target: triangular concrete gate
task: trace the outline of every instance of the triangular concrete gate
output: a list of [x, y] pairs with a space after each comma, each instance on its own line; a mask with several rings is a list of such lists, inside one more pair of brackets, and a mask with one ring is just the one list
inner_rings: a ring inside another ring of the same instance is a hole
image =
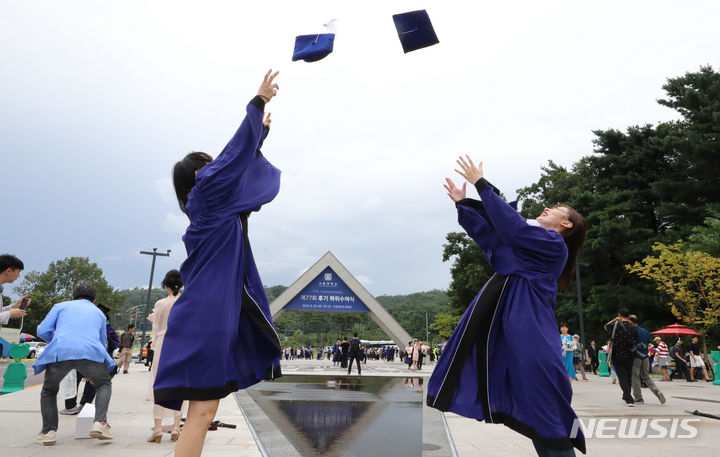
[[329, 250], [325, 255], [321, 258], [269, 305], [273, 319], [284, 310], [328, 311], [347, 312], [368, 312], [371, 318], [402, 350], [412, 338], [339, 261]]

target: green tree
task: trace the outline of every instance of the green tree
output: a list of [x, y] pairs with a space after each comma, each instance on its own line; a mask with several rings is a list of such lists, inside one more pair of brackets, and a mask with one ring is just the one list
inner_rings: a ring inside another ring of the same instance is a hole
[[[704, 220], [720, 209], [720, 181], [716, 177], [720, 164], [720, 74], [709, 67], [702, 67], [699, 71], [668, 79], [663, 87], [667, 96], [658, 103], [678, 111], [683, 119], [651, 125], [630, 126], [624, 130], [611, 129], [594, 131], [593, 152], [566, 168], [551, 161], [542, 169], [539, 181], [518, 190], [524, 217], [536, 217], [544, 207], [563, 203], [571, 205], [584, 215], [588, 224], [587, 242], [580, 256], [582, 288], [585, 299], [585, 325], [589, 338], [602, 338], [601, 325], [622, 306], [630, 307], [644, 320], [648, 328], [661, 325], [672, 319], [672, 315], [651, 283], [629, 273], [624, 266], [641, 260], [651, 253], [653, 243], [687, 239], [695, 246], [708, 243], [712, 246], [717, 233], [717, 222], [706, 221], [707, 229], [699, 228]], [[472, 251], [472, 243], [461, 234], [450, 234], [444, 251], [456, 255], [463, 253], [467, 261], [457, 262], [449, 292], [452, 305], [460, 310], [479, 285], [483, 262], [476, 260], [481, 254]], [[558, 295], [556, 313], [559, 319], [568, 321], [572, 328], [578, 329], [577, 299], [574, 293]]]
[[[113, 324], [120, 328], [124, 328], [128, 323], [133, 323], [139, 327], [145, 318], [145, 314], [147, 298], [147, 289], [137, 287], [122, 291], [126, 298], [123, 305], [114, 310], [111, 316]], [[150, 306], [148, 312], [151, 312], [156, 301], [167, 296], [167, 292], [163, 289], [159, 288], [153, 288], [151, 292]], [[147, 329], [152, 328], [148, 321]], [[137, 316], [137, 322], [134, 321]]]
[[692, 235], [688, 236], [688, 249], [704, 252], [714, 257], [720, 257], [720, 214], [713, 212], [713, 216], [705, 219], [704, 225], [693, 228]]
[[629, 272], [654, 282], [657, 288], [667, 300], [663, 303], [672, 311], [674, 316], [705, 335], [709, 327], [720, 321], [720, 259], [703, 252], [686, 249], [682, 242], [669, 245], [654, 243], [653, 250], [657, 254], [647, 256], [642, 260], [626, 266]]
[[45, 272], [32, 271], [26, 274], [22, 282], [12, 290], [16, 293], [22, 295], [29, 295], [33, 300], [28, 310], [28, 314], [24, 321], [24, 331], [35, 334], [38, 325], [44, 318], [55, 303], [71, 300], [73, 288], [78, 284], [84, 282], [94, 285], [97, 290], [97, 296], [96, 303], [101, 303], [110, 308], [111, 313], [125, 302], [125, 294], [111, 286], [103, 275], [102, 269], [86, 257], [70, 257], [50, 263]]
[[448, 292], [449, 302], [455, 314], [461, 314], [468, 307], [483, 285], [492, 276], [493, 272], [483, 253], [472, 239], [463, 233], [451, 232], [446, 235], [447, 243], [443, 245], [443, 262], [453, 259], [453, 263], [451, 267], [451, 282]]
[[439, 313], [435, 316], [435, 320], [430, 326], [432, 329], [437, 331], [439, 335], [443, 339], [447, 339], [452, 333], [460, 320], [461, 316], [455, 314]]

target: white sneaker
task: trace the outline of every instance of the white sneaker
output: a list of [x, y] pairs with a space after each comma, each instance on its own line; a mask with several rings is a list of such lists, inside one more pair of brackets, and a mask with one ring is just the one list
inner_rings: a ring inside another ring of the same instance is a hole
[[89, 434], [92, 438], [96, 438], [102, 440], [109, 440], [114, 438], [111, 432], [109, 424], [105, 423], [104, 425], [99, 422], [94, 422], [91, 430]]
[[81, 408], [80, 404], [76, 406], [71, 408], [67, 408], [60, 411], [59, 410], [59, 414], [64, 415], [75, 415], [79, 413], [81, 409]]
[[47, 446], [56, 445], [56, 433], [53, 429], [48, 432], [46, 433], [38, 433], [35, 439], [35, 442], [42, 445]]

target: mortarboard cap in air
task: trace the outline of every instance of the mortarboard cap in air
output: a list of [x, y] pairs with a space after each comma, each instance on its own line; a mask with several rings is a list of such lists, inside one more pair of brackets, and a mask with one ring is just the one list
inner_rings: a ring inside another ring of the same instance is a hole
[[404, 51], [406, 53], [437, 44], [439, 41], [431, 23], [429, 16], [425, 10], [415, 11], [393, 15], [393, 19]]
[[335, 33], [324, 33], [322, 34], [302, 35], [296, 37], [295, 46], [292, 59], [293, 61], [302, 60], [309, 62], [314, 62], [322, 59], [333, 52], [333, 45], [335, 37]]

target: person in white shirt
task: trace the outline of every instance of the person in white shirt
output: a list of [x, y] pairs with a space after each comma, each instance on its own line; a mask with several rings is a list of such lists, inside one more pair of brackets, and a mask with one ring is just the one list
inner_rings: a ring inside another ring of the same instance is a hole
[[18, 308], [25, 296], [18, 299], [16, 303], [6, 306], [1, 306], [2, 302], [3, 284], [13, 283], [17, 279], [24, 268], [23, 262], [13, 255], [8, 254], [0, 255], [0, 328], [4, 325], [8, 323], [10, 318], [18, 318], [26, 316], [26, 311]]

